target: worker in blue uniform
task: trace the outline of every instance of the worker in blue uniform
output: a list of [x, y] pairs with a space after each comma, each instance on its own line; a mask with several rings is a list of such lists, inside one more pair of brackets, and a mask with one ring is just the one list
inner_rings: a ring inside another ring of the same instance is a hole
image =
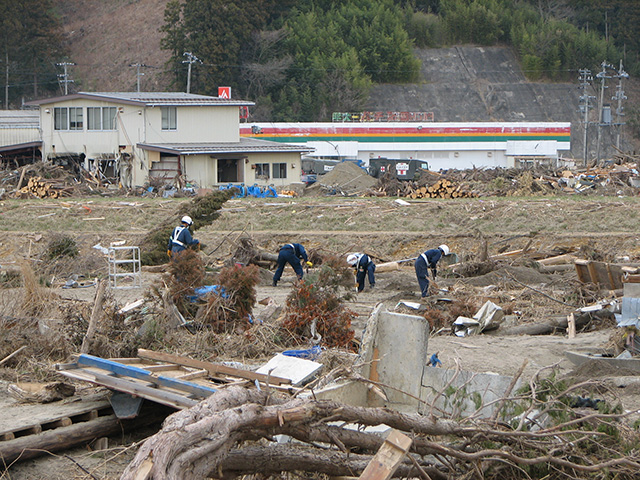
[[193, 225], [193, 221], [190, 217], [186, 215], [182, 217], [180, 226], [175, 227], [169, 240], [168, 248], [168, 252], [169, 257], [174, 258], [176, 254], [178, 254], [186, 249], [187, 247], [197, 245], [199, 244], [199, 240], [193, 238], [188, 228]]
[[304, 273], [300, 261], [303, 260], [307, 266], [312, 266], [312, 263], [308, 259], [304, 246], [298, 243], [289, 243], [282, 246], [279, 250], [277, 264], [277, 268], [273, 278], [273, 286], [276, 286], [282, 275], [285, 266], [288, 262], [292, 266], [299, 280], [302, 279]]
[[357, 291], [360, 292], [364, 290], [365, 282], [365, 277], [368, 277], [369, 283], [371, 288], [375, 287], [375, 265], [368, 255], [361, 253], [352, 253], [347, 256], [347, 262], [350, 266], [354, 267], [356, 271]]
[[414, 263], [416, 274], [421, 291], [421, 295], [423, 298], [428, 296], [429, 280], [429, 271], [430, 269], [434, 280], [435, 280], [437, 272], [437, 264], [443, 255], [448, 255], [450, 251], [448, 246], [444, 244], [435, 249], [430, 249], [418, 256]]

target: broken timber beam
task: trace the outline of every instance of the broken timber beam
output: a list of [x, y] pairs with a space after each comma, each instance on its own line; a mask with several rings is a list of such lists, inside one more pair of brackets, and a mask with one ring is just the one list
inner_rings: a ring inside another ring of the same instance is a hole
[[359, 478], [361, 480], [387, 480], [391, 478], [412, 444], [412, 440], [401, 432], [394, 429], [389, 434], [381, 447], [362, 473]]

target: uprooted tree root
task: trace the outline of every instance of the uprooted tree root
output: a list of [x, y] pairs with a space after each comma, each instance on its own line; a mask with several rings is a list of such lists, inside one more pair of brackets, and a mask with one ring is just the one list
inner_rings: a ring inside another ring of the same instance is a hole
[[[414, 440], [410, 450], [393, 477], [418, 476], [425, 479], [476, 478], [485, 480], [547, 478], [601, 478], [604, 470], [613, 479], [628, 480], [635, 479], [640, 465], [633, 454], [640, 444], [640, 434], [622, 424], [623, 416], [603, 402], [598, 403], [598, 410], [578, 407], [577, 398], [594, 386], [586, 383], [566, 387], [560, 383], [531, 380], [529, 390], [494, 403], [495, 413], [488, 418], [473, 414], [462, 417], [448, 417], [427, 406], [428, 415], [406, 414], [385, 408], [356, 407], [333, 401], [291, 399], [269, 391], [230, 387], [219, 392], [191, 409], [175, 413], [165, 421], [162, 430], [145, 442], [122, 476], [122, 480], [136, 479], [143, 472], [157, 480], [176, 478], [187, 480], [209, 477], [232, 478], [258, 472], [264, 475], [275, 475], [284, 472], [324, 473], [330, 475], [359, 475], [383, 443], [382, 436], [362, 430], [364, 426], [385, 425], [403, 432]], [[272, 445], [274, 435], [287, 435], [302, 443]], [[510, 416], [515, 407], [521, 414], [515, 418]], [[358, 429], [346, 428], [347, 424], [356, 424]]]

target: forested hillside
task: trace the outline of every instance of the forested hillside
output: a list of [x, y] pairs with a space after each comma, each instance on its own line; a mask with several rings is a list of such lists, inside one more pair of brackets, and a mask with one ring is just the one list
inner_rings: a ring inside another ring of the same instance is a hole
[[[413, 48], [436, 48], [462, 44], [511, 46], [529, 81], [577, 82], [578, 69], [590, 68], [595, 76], [604, 60], [618, 69], [620, 60], [632, 77], [640, 72], [638, 30], [640, 26], [640, 2], [633, 0], [198, 0], [66, 0], [24, 0], [20, 2], [1, 1], [0, 6], [2, 49], [0, 61], [4, 82], [4, 103], [16, 107], [25, 99], [75, 90], [134, 90], [138, 81], [142, 90], [185, 90], [188, 68], [186, 52], [192, 53], [191, 92], [217, 95], [217, 86], [232, 85], [234, 96], [255, 100], [254, 120], [282, 121], [329, 121], [333, 111], [356, 111], [369, 104], [373, 86], [439, 81], [421, 77], [421, 66]], [[70, 63], [67, 77], [61, 77], [64, 63]]]

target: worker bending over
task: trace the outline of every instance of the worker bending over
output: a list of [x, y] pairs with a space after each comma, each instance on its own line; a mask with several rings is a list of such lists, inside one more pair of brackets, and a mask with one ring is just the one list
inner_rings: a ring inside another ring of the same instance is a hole
[[352, 253], [347, 256], [347, 262], [350, 266], [354, 267], [356, 271], [357, 291], [360, 292], [364, 290], [365, 282], [365, 278], [367, 275], [371, 289], [375, 286], [375, 265], [368, 255], [361, 253]]
[[273, 286], [276, 286], [282, 275], [286, 263], [290, 264], [294, 270], [299, 280], [303, 278], [304, 273], [299, 260], [306, 262], [307, 266], [312, 266], [312, 263], [308, 261], [308, 257], [304, 247], [298, 243], [289, 243], [282, 246], [279, 250], [277, 264], [277, 268], [273, 278]]
[[190, 216], [183, 216], [181, 220], [181, 225], [176, 227], [175, 227], [169, 240], [168, 249], [168, 255], [173, 258], [177, 254], [185, 250], [187, 247], [199, 244], [199, 240], [193, 238], [188, 228], [194, 223]]
[[428, 270], [431, 270], [434, 281], [437, 273], [437, 264], [443, 255], [448, 255], [450, 251], [448, 246], [444, 244], [435, 249], [430, 249], [421, 254], [415, 261], [415, 268], [416, 274], [421, 291], [421, 295], [423, 298], [428, 296], [429, 280]]

